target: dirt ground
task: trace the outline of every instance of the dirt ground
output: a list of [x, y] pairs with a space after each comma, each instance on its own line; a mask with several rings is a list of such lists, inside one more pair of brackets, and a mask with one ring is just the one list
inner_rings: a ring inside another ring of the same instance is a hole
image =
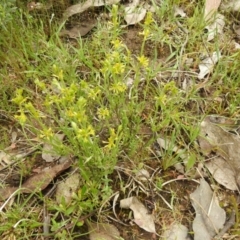
[[[182, 178], [183, 176], [173, 168], [170, 168], [165, 171], [159, 167], [161, 159], [154, 156], [146, 156], [150, 159], [146, 163], [149, 169], [150, 175], [154, 174], [154, 176], [163, 178], [165, 182], [175, 179], [175, 181], [170, 182], [162, 189], [156, 189], [154, 185], [150, 182], [144, 182], [144, 193], [136, 181], [129, 185], [132, 178], [131, 173], [132, 165], [124, 165], [125, 163], [120, 161], [111, 177], [112, 181], [113, 190], [118, 192], [121, 188], [120, 183], [120, 177], [124, 184], [130, 186], [125, 190], [131, 192], [131, 195], [137, 195], [148, 209], [150, 214], [154, 212], [156, 227], [156, 231], [159, 232], [177, 219], [187, 226], [191, 230], [191, 224], [188, 224], [193, 221], [194, 215], [194, 210], [188, 195], [193, 192], [197, 186], [196, 182]], [[158, 239], [158, 236], [143, 230], [131, 221], [132, 216], [129, 216], [129, 211], [120, 209], [118, 205], [114, 207], [118, 218], [117, 220], [110, 207], [109, 210], [104, 210], [104, 215], [110, 217], [104, 220], [115, 225], [118, 229], [124, 240], [141, 240]], [[81, 17], [77, 16], [71, 17], [66, 24], [66, 30], [69, 30], [75, 26], [77, 22], [81, 21], [81, 27], [87, 29], [89, 25], [95, 25], [97, 20], [108, 21], [108, 16], [105, 9], [101, 7], [96, 9], [91, 9], [82, 14]], [[139, 34], [142, 30], [140, 23], [133, 26], [127, 26], [123, 29], [122, 40], [133, 54], [138, 55], [141, 49], [143, 37]], [[26, 179], [29, 177], [30, 172], [24, 172], [25, 169], [33, 169], [43, 168], [42, 161], [40, 160], [41, 156], [35, 156], [24, 163], [25, 166], [19, 166], [8, 174], [7, 183], [16, 187], [23, 172]], [[166, 46], [149, 41], [145, 46], [144, 51], [145, 56], [150, 58], [157, 58], [158, 62], [164, 62], [166, 58], [170, 55], [170, 49]], [[56, 12], [56, 16], [61, 16], [65, 8], [71, 5], [72, 1], [66, 0], [59, 5], [54, 0], [45, 11], [31, 9], [34, 4], [28, 4], [28, 7], [31, 11], [33, 15], [38, 16], [44, 15], [49, 13], [49, 8]], [[62, 38], [62, 42], [77, 46], [76, 41], [70, 36], [66, 31]], [[95, 30], [94, 26], [84, 37], [84, 41], [91, 41], [91, 35]], [[146, 135], [146, 140], [151, 133], [147, 128], [142, 130], [142, 134]], [[164, 201], [165, 200], [169, 203], [175, 202], [171, 212]], [[47, 35], [51, 36], [51, 31], [46, 23], [46, 31]], [[142, 155], [136, 154], [136, 158], [145, 157], [143, 152]], [[97, 216], [93, 214], [92, 219], [97, 221]], [[227, 198], [229, 194], [223, 193], [223, 198]], [[124, 167], [125, 171], [119, 171], [118, 168]], [[88, 239], [88, 237], [79, 237], [78, 239]], [[0, 125], [6, 125], [5, 119]], [[8, 119], [7, 122], [11, 124], [15, 124]], [[230, 192], [229, 195], [235, 195]], [[30, 166], [26, 168], [26, 164]], [[146, 113], [147, 116], [147, 108]]]

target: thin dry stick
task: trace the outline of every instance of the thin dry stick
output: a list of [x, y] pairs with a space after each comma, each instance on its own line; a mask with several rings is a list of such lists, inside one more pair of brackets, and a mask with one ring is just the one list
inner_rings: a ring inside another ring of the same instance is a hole
[[114, 215], [116, 219], [113, 218], [109, 216], [107, 217], [113, 220], [118, 222], [119, 223], [120, 223], [125, 226], [130, 226], [126, 224], [121, 221], [118, 217], [115, 210], [116, 203], [119, 196], [119, 192], [118, 191], [114, 198], [113, 203], [113, 207], [112, 205]]
[[21, 188], [18, 189], [12, 193], [2, 206], [0, 208], [0, 212], [2, 212], [2, 211], [11, 199], [13, 197], [19, 192], [23, 189]]
[[108, 198], [104, 201], [100, 208], [98, 212], [98, 214], [97, 218], [99, 219], [100, 218], [100, 214], [101, 214], [103, 208], [107, 202], [109, 202], [110, 199], [116, 195], [120, 193], [118, 191], [113, 194]]

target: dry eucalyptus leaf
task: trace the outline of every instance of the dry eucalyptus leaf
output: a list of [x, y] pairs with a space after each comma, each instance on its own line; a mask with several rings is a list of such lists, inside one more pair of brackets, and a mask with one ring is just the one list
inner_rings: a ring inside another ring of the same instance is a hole
[[193, 80], [188, 78], [184, 78], [183, 82], [182, 83], [182, 87], [181, 85], [183, 91], [187, 92], [192, 89], [192, 88], [194, 85], [194, 84]]
[[234, 46], [236, 50], [240, 49], [240, 44], [235, 41], [232, 41]]
[[[200, 135], [198, 139], [201, 150], [207, 156], [211, 151], [214, 151], [225, 160], [226, 164], [224, 166], [220, 165], [220, 167], [218, 171], [217, 176], [219, 176], [219, 172], [223, 172], [224, 171], [223, 167], [226, 165], [228, 166], [226, 171], [232, 171], [231, 175], [233, 174], [235, 178], [235, 184], [232, 183], [231, 178], [229, 179], [223, 176], [221, 177], [223, 180], [221, 183], [219, 177], [216, 180], [221, 184], [231, 189], [235, 189], [236, 185], [240, 186], [240, 174], [239, 176], [240, 168], [240, 163], [239, 159], [240, 153], [240, 140], [239, 136], [228, 131], [228, 130], [232, 131], [237, 130], [239, 126], [238, 121], [214, 115], [210, 115], [205, 118], [202, 122], [200, 126]], [[213, 167], [209, 163], [206, 165]], [[215, 175], [217, 170], [214, 168]], [[227, 185], [226, 181], [230, 181]], [[229, 185], [233, 185], [230, 188]]]
[[219, 230], [223, 227], [226, 220], [226, 214], [224, 210], [219, 206], [218, 200], [216, 196], [212, 191], [210, 187], [207, 182], [203, 179], [200, 180], [200, 185], [190, 196], [191, 201], [196, 213], [195, 218], [193, 222], [194, 240], [212, 240], [215, 235], [217, 235]]
[[233, 24], [233, 29], [236, 34], [238, 39], [240, 38], [240, 25], [238, 24]]
[[208, 31], [208, 36], [207, 41], [210, 41], [214, 39], [214, 38], [217, 34], [221, 34], [223, 33], [223, 29], [225, 25], [224, 16], [221, 14], [217, 14], [215, 18], [213, 23], [205, 27]]
[[223, 3], [222, 3], [220, 8], [223, 10], [236, 12], [239, 11], [240, 11], [240, 0], [225, 0], [227, 1], [223, 1]]
[[133, 78], [128, 77], [125, 81], [126, 86], [129, 88], [133, 86], [134, 80]]
[[90, 240], [117, 240], [120, 238], [120, 234], [118, 230], [115, 226], [111, 224], [99, 223], [88, 222], [88, 229], [90, 233], [89, 234]]
[[233, 191], [238, 190], [238, 185], [237, 187], [235, 173], [232, 168], [222, 157], [216, 157], [205, 163], [205, 165], [209, 171], [212, 175], [215, 180], [220, 184], [224, 186], [228, 189], [233, 190]]
[[[55, 152], [54, 148], [51, 144], [47, 143], [46, 142], [43, 146], [42, 154], [42, 158], [47, 162], [52, 162], [56, 160], [61, 157], [60, 155]], [[62, 142], [65, 136], [64, 134], [55, 134], [54, 136], [55, 140], [53, 140], [53, 144], [55, 144], [59, 141], [60, 142]]]
[[174, 16], [178, 16], [183, 17], [183, 18], [187, 16], [183, 9], [177, 6], [174, 6]]
[[71, 175], [67, 178], [67, 179], [57, 184], [56, 191], [56, 199], [59, 204], [61, 203], [63, 198], [68, 205], [71, 201], [74, 193], [75, 194], [76, 193], [80, 183], [80, 175], [79, 173], [75, 173]]
[[4, 167], [11, 164], [12, 162], [12, 157], [11, 155], [6, 153], [6, 152], [0, 150], [0, 170], [2, 165]]
[[11, 134], [11, 143], [15, 143], [17, 139], [18, 135], [17, 132], [13, 131]]
[[150, 175], [148, 171], [145, 169], [139, 169], [141, 170], [137, 171], [136, 176], [137, 179], [141, 181], [148, 181], [150, 179]]
[[83, 3], [76, 4], [71, 6], [65, 10], [64, 14], [63, 14], [65, 19], [66, 19], [75, 14], [84, 12], [85, 11], [89, 8], [92, 7], [100, 7], [100, 6], [116, 4], [120, 2], [120, 0], [88, 0]]
[[170, 240], [188, 240], [188, 228], [183, 225], [179, 223], [173, 223], [165, 230], [162, 236], [163, 239]]
[[210, 57], [208, 57], [202, 61], [199, 65], [199, 67], [200, 71], [198, 75], [198, 79], [202, 79], [213, 70], [215, 64], [217, 63], [221, 56], [220, 53], [216, 52], [213, 52], [212, 56]]
[[87, 19], [89, 20], [81, 21], [81, 23], [75, 26], [70, 29], [66, 29], [62, 30], [61, 31], [59, 35], [61, 37], [68, 37], [73, 39], [78, 38], [82, 36], [84, 36], [90, 32], [96, 25], [97, 21], [93, 19]]
[[[40, 191], [46, 188], [53, 179], [63, 171], [67, 169], [71, 166], [71, 160], [69, 160], [61, 164], [56, 165], [51, 168], [44, 169], [39, 173], [34, 175], [28, 179], [22, 184], [21, 188], [22, 188], [21, 192], [24, 193], [31, 193], [36, 191]], [[14, 191], [18, 189], [18, 187], [3, 187], [0, 191], [0, 199], [3, 200], [7, 199]]]
[[206, 0], [205, 3], [205, 8], [204, 17], [206, 21], [210, 20], [212, 17], [217, 11], [221, 3], [221, 0]]
[[124, 18], [128, 26], [129, 25], [133, 25], [143, 20], [147, 12], [147, 10], [142, 6], [138, 7], [134, 6], [128, 6], [126, 7], [125, 8], [125, 16]]
[[133, 211], [134, 217], [134, 222], [141, 228], [148, 232], [155, 233], [157, 233], [156, 232], [153, 214], [149, 214], [149, 213], [145, 206], [135, 197], [129, 197], [131, 198], [122, 199], [120, 202], [120, 207], [123, 208], [130, 209]]

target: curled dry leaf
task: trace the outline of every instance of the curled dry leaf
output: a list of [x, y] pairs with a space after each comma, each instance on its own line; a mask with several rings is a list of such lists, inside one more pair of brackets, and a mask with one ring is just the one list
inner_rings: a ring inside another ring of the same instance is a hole
[[3, 167], [8, 165], [12, 163], [12, 157], [11, 155], [6, 153], [7, 152], [1, 151], [0, 152], [0, 170], [2, 165]]
[[184, 225], [174, 222], [176, 223], [171, 224], [164, 232], [162, 236], [164, 238], [162, 239], [173, 240], [188, 240], [188, 229]]
[[205, 8], [204, 15], [205, 21], [207, 21], [211, 19], [217, 11], [221, 3], [221, 0], [206, 0], [205, 3]]
[[72, 174], [65, 180], [59, 183], [58, 184], [56, 190], [56, 199], [59, 204], [61, 203], [63, 198], [68, 205], [71, 201], [74, 193], [76, 193], [80, 183], [80, 175], [79, 173], [75, 173], [73, 174]]
[[231, 11], [235, 12], [240, 11], [240, 0], [227, 0], [229, 1], [225, 1], [222, 3], [220, 8], [223, 10]]
[[153, 215], [149, 213], [145, 206], [135, 197], [129, 197], [131, 198], [122, 199], [120, 202], [120, 207], [123, 208], [130, 209], [133, 211], [134, 215], [134, 220], [137, 225], [141, 228], [148, 232], [155, 233], [156, 233], [154, 219]]
[[233, 191], [238, 190], [238, 187], [236, 183], [236, 178], [235, 173], [232, 168], [223, 158], [219, 156], [220, 157], [215, 157], [215, 158], [205, 163], [205, 165], [209, 171], [212, 175], [215, 180], [220, 184], [224, 186], [228, 189], [233, 190]]
[[212, 191], [210, 187], [207, 182], [203, 179], [200, 180], [200, 185], [190, 196], [191, 201], [196, 213], [195, 220], [194, 218], [193, 224], [194, 236], [194, 240], [212, 240], [215, 235], [217, 235], [219, 230], [223, 227], [226, 220], [226, 214], [224, 210], [219, 206], [218, 200], [216, 196]]
[[63, 15], [64, 15], [64, 19], [66, 19], [75, 14], [84, 12], [85, 11], [89, 8], [92, 7], [98, 7], [106, 5], [118, 4], [117, 3], [121, 1], [119, 0], [88, 0], [83, 3], [81, 3], [73, 5], [66, 9]]
[[94, 19], [86, 19], [88, 20], [81, 21], [81, 23], [76, 25], [70, 29], [66, 29], [62, 30], [61, 31], [59, 35], [61, 37], [68, 37], [73, 39], [78, 38], [81, 36], [85, 36], [87, 34], [96, 26], [97, 21]]
[[213, 23], [205, 27], [208, 31], [208, 36], [207, 41], [209, 41], [213, 40], [216, 35], [219, 34], [219, 35], [223, 33], [223, 29], [225, 25], [224, 16], [221, 14], [217, 14], [215, 18]]
[[[24, 182], [21, 187], [21, 192], [24, 193], [28, 193], [37, 192], [42, 190], [46, 188], [53, 179], [63, 171], [67, 169], [71, 166], [71, 160], [69, 160], [61, 164], [56, 165], [51, 168], [44, 169], [39, 173], [35, 175], [34, 175]], [[0, 191], [0, 199], [3, 200], [7, 199], [12, 193], [18, 189], [18, 187], [3, 187]]]
[[202, 79], [213, 70], [214, 65], [217, 63], [221, 56], [219, 52], [213, 52], [212, 56], [210, 57], [205, 58], [199, 65], [199, 67], [200, 71], [198, 75], [198, 79]]
[[[221, 116], [210, 115], [205, 118], [202, 122], [200, 126], [200, 135], [198, 138], [199, 144], [202, 152], [207, 155], [214, 150], [225, 162], [223, 166], [222, 160], [217, 159], [212, 159], [213, 163], [207, 163], [206, 166], [209, 167], [209, 171], [214, 173], [213, 177], [221, 184], [228, 188], [232, 190], [236, 189], [236, 185], [240, 186], [240, 174], [239, 176], [240, 168], [240, 163], [239, 159], [240, 153], [240, 139], [238, 135], [227, 131], [227, 130], [236, 131], [239, 129], [238, 121], [229, 119]], [[235, 180], [233, 183], [232, 176], [234, 176]], [[219, 176], [221, 173], [221, 177]]]
[[[43, 146], [42, 154], [42, 158], [47, 162], [52, 162], [56, 160], [61, 157], [59, 154], [58, 155], [54, 149], [53, 145], [49, 144], [50, 143], [45, 143]], [[65, 136], [64, 134], [55, 134], [53, 140], [53, 144], [56, 145], [57, 145], [58, 142], [62, 142]]]
[[232, 41], [233, 44], [236, 50], [240, 49], [240, 44], [235, 41]]
[[137, 171], [136, 176], [137, 179], [141, 181], [148, 181], [150, 179], [150, 175], [148, 171], [145, 169], [139, 169], [141, 170]]
[[183, 17], [183, 18], [187, 16], [183, 9], [177, 6], [174, 6], [174, 16], [178, 16]]
[[139, 6], [139, 0], [135, 1], [137, 0], [134, 1], [126, 7], [125, 8], [125, 16], [124, 18], [128, 26], [129, 25], [133, 25], [143, 20], [145, 16], [147, 11], [144, 7], [143, 5]]
[[238, 24], [233, 24], [233, 29], [236, 34], [236, 36], [239, 40], [240, 36], [240, 25]]
[[111, 224], [99, 223], [88, 222], [88, 229], [90, 233], [89, 232], [89, 236], [90, 240], [115, 240], [119, 239], [120, 235], [119, 231], [118, 230], [115, 226]]

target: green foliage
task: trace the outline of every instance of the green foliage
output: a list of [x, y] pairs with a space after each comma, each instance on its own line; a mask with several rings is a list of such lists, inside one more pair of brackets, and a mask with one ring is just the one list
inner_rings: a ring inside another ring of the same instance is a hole
[[[181, 154], [189, 156], [185, 169], [189, 172], [200, 158], [194, 144], [199, 133], [198, 120], [202, 118], [201, 114], [227, 112], [231, 116], [239, 113], [239, 85], [239, 54], [221, 59], [211, 80], [214, 84], [222, 79], [215, 89], [211, 90], [214, 97], [225, 97], [228, 102], [228, 107], [203, 97], [199, 91], [191, 87], [185, 92], [176, 78], [176, 73], [179, 69], [173, 64], [187, 36], [180, 35], [172, 9], [173, 4], [187, 3], [187, 1], [177, 1], [162, 1], [161, 8], [156, 8], [156, 13], [148, 13], [145, 19], [140, 25], [139, 36], [142, 42], [137, 53], [133, 53], [123, 37], [126, 30], [122, 28], [120, 7], [115, 5], [110, 8], [111, 13], [109, 21], [98, 25], [89, 39], [79, 39], [74, 46], [58, 38], [59, 27], [52, 25], [50, 38], [46, 33], [44, 22], [16, 8], [13, 1], [5, 1], [0, 6], [1, 33], [0, 46], [0, 70], [1, 98], [0, 109], [8, 112], [29, 142], [34, 138], [43, 143], [50, 143], [58, 155], [69, 155], [75, 159], [74, 165], [79, 171], [82, 178], [81, 187], [74, 195], [72, 202], [68, 204], [64, 200], [59, 204], [53, 199], [47, 201], [46, 207], [52, 213], [51, 230], [57, 232], [55, 239], [70, 239], [71, 233], [63, 227], [69, 224], [80, 227], [84, 222], [79, 220], [81, 216], [101, 207], [106, 200], [113, 194], [111, 174], [118, 163], [122, 161], [125, 165], [138, 166], [137, 170], [142, 167], [151, 154], [152, 144], [158, 136], [169, 137], [171, 145], [162, 152], [160, 167], [167, 170], [175, 164], [183, 161]], [[30, 200], [33, 196], [26, 200], [23, 196], [16, 205], [11, 206], [6, 213], [1, 213], [0, 233], [18, 238], [27, 239], [42, 232], [42, 221], [39, 206], [34, 213], [28, 206], [36, 206]], [[182, 20], [182, 25], [191, 31], [185, 51], [194, 57], [204, 48], [201, 37], [204, 26], [201, 8], [188, 6], [190, 17]], [[8, 133], [4, 131], [1, 138], [1, 148], [9, 146]], [[161, 189], [165, 179], [156, 175], [154, 184]], [[56, 136], [56, 132], [66, 135], [63, 143]], [[158, 53], [162, 48], [169, 52], [167, 57]], [[177, 146], [185, 150], [180, 153], [172, 150]], [[124, 183], [120, 182], [122, 192], [127, 195]], [[34, 196], [40, 202], [46, 200], [41, 196]], [[146, 127], [152, 132], [148, 135], [143, 133]], [[220, 48], [217, 44], [209, 46], [213, 49]], [[22, 165], [22, 175], [28, 171]], [[193, 83], [196, 78], [186, 75]], [[158, 58], [163, 59], [161, 63], [157, 62]], [[18, 227], [11, 229], [18, 222]]]

